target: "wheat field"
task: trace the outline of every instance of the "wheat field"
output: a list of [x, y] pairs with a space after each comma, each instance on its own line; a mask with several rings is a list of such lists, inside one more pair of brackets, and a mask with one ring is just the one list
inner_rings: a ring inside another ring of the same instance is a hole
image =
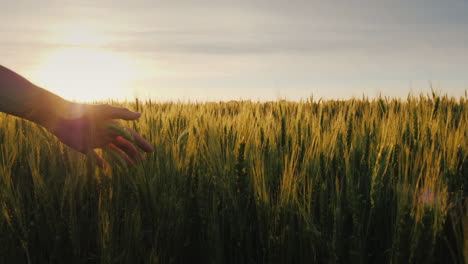
[[0, 113], [0, 263], [464, 263], [468, 244], [468, 221], [466, 217], [468, 180], [468, 97], [454, 98], [434, 93], [400, 99], [382, 97], [374, 99], [363, 98], [340, 101], [308, 99], [298, 102], [281, 100], [272, 102], [235, 101], [212, 103], [169, 102], [157, 103], [149, 101], [109, 102], [143, 112], [141, 119], [125, 124], [138, 131], [155, 146], [155, 152], [147, 155], [144, 163], [128, 169], [120, 160], [105, 153], [115, 166], [108, 172], [94, 166], [93, 161], [63, 145], [42, 127]]

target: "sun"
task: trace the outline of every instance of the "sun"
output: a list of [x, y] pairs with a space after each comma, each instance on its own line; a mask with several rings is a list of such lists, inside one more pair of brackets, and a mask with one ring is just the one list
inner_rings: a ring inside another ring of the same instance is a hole
[[55, 36], [50, 38], [62, 48], [50, 52], [44, 56], [39, 66], [33, 74], [33, 78], [37, 84], [69, 100], [82, 101], [95, 101], [111, 99], [122, 99], [126, 97], [131, 97], [133, 90], [130, 83], [135, 79], [136, 69], [130, 58], [119, 53], [116, 53], [104, 48], [104, 45], [109, 43], [110, 40], [104, 34], [100, 34], [89, 25], [83, 24], [76, 24], [60, 28]]
[[110, 99], [121, 99], [132, 94], [132, 88], [130, 84], [133, 79], [134, 71], [129, 60], [114, 53], [86, 48], [67, 48], [52, 52], [47, 56], [37, 72], [35, 78], [41, 86], [67, 99], [79, 101], [94, 101]]

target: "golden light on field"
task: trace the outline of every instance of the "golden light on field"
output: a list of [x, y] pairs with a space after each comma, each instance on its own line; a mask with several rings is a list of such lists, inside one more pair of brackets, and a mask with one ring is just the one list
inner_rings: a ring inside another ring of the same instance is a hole
[[108, 40], [104, 35], [100, 35], [89, 27], [80, 25], [64, 27], [61, 35], [54, 37], [54, 41], [60, 43], [64, 48], [53, 51], [44, 56], [42, 63], [34, 74], [34, 78], [38, 84], [51, 91], [54, 92], [67, 99], [81, 101], [90, 101], [110, 99], [112, 98], [121, 99], [132, 94], [132, 88], [130, 83], [134, 78], [136, 71], [132, 65], [131, 60], [126, 56], [106, 50], [99, 46], [106, 44]]

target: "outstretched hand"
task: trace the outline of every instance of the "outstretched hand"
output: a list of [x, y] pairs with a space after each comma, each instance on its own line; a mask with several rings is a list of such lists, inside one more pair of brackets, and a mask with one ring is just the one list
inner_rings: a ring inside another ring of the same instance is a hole
[[141, 113], [133, 112], [125, 108], [114, 107], [109, 105], [99, 105], [73, 104], [68, 114], [68, 118], [62, 118], [57, 121], [50, 130], [62, 142], [72, 148], [82, 153], [93, 155], [96, 159], [99, 166], [104, 167], [108, 167], [108, 163], [96, 153], [95, 148], [100, 148], [114, 153], [124, 160], [130, 166], [145, 159], [139, 149], [145, 152], [152, 152], [153, 148], [146, 140], [133, 130], [127, 127], [121, 125], [117, 119], [130, 120], [134, 120], [140, 117]]
[[35, 85], [17, 73], [5, 67], [0, 65], [0, 111], [12, 115], [25, 119], [43, 126], [58, 137], [63, 143], [80, 152], [94, 155], [100, 166], [107, 167], [107, 163], [95, 152], [94, 148], [102, 148], [116, 154], [121, 158], [125, 160], [128, 165], [132, 165], [145, 158], [140, 151], [151, 152], [153, 147], [134, 131], [121, 125], [117, 119], [134, 120], [140, 117], [140, 113], [132, 112], [127, 109], [105, 105], [95, 105], [81, 104], [70, 102], [50, 92]]

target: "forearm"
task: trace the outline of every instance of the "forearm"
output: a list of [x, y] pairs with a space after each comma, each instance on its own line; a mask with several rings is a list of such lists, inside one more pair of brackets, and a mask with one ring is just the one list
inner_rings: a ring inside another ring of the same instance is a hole
[[54, 126], [54, 124], [59, 119], [61, 114], [64, 113], [71, 103], [56, 95], [33, 84], [21, 76], [10, 70], [0, 65], [0, 112], [2, 112], [26, 119], [39, 124], [49, 129]]

